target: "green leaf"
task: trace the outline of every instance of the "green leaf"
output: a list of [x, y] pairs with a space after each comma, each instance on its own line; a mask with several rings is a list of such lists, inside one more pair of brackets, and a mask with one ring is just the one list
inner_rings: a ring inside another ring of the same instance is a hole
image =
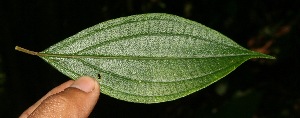
[[240, 46], [233, 41], [218, 32], [196, 22], [185, 19], [174, 15], [159, 13], [151, 13], [118, 18], [104, 22], [84, 30], [58, 43], [39, 53], [30, 51], [17, 47], [17, 50], [22, 50], [28, 53], [39, 56], [58, 70], [73, 79], [86, 75], [96, 78], [99, 73], [102, 78], [98, 80], [101, 86], [101, 92], [115, 98], [127, 101], [141, 103], [156, 103], [174, 100], [183, 97], [199, 90], [213, 83], [228, 74], [235, 69], [242, 63], [251, 58], [274, 58], [257, 52], [250, 51]]

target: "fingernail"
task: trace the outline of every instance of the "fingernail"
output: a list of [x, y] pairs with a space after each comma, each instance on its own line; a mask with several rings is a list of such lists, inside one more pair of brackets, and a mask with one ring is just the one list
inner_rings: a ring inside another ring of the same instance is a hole
[[70, 87], [74, 87], [79, 89], [85, 92], [91, 92], [95, 87], [95, 81], [96, 83], [95, 79], [92, 78], [87, 76], [82, 76], [84, 77], [81, 77], [74, 82]]

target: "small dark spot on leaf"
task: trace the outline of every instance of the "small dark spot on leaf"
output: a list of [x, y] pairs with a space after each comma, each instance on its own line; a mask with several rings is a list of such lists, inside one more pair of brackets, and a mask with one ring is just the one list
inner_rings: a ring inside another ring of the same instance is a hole
[[101, 75], [100, 74], [97, 75], [99, 80], [100, 78], [101, 80]]

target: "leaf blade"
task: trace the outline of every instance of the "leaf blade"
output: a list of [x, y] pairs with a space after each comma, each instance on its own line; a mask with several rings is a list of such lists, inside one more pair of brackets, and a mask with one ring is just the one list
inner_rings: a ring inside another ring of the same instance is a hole
[[154, 103], [174, 100], [192, 93], [201, 89], [224, 77], [245, 61], [251, 58], [273, 58], [270, 56], [250, 51], [240, 46], [225, 36], [207, 27], [195, 22], [177, 16], [166, 14], [161, 14], [147, 14], [137, 15], [115, 19], [102, 23], [82, 31], [56, 44], [41, 52], [39, 56], [61, 72], [73, 79], [77, 78], [84, 75], [95, 77], [100, 73], [103, 79], [99, 81], [101, 85], [101, 92], [116, 98], [132, 102], [145, 103]]

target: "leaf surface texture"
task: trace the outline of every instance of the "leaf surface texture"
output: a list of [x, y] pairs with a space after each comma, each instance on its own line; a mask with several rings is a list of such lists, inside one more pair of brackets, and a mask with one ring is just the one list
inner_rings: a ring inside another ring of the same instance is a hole
[[225, 76], [238, 67], [242, 63], [251, 58], [273, 58], [270, 56], [248, 50], [240, 46], [227, 37], [199, 23], [182, 18], [174, 15], [159, 13], [151, 13], [118, 18], [101, 23], [84, 30], [56, 44], [41, 52], [39, 56], [61, 72], [73, 79], [86, 75], [96, 78], [99, 73], [101, 75], [100, 84], [101, 88], [101, 92], [115, 98], [127, 101], [141, 103], [155, 103], [169, 101], [177, 99], [202, 89]]

